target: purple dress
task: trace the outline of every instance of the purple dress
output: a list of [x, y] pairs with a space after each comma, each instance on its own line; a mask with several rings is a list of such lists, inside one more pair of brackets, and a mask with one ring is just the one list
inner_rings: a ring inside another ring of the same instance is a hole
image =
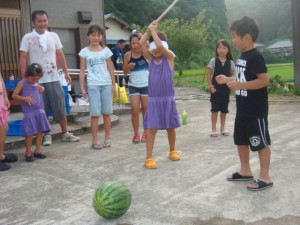
[[5, 124], [9, 121], [9, 112], [7, 107], [4, 103], [4, 96], [3, 91], [2, 84], [0, 81], [0, 126], [4, 125]]
[[149, 78], [148, 91], [149, 99], [147, 111], [144, 120], [144, 127], [148, 129], [157, 129], [161, 130], [180, 127], [180, 122], [176, 106], [174, 94], [174, 84], [173, 77], [174, 71], [170, 67], [167, 59], [164, 55], [161, 61], [158, 65], [152, 56], [149, 71]]
[[24, 115], [23, 124], [23, 136], [33, 136], [40, 132], [46, 133], [50, 131], [50, 125], [44, 110], [44, 106], [43, 99], [41, 94], [38, 90], [38, 85], [32, 85], [28, 83], [26, 79], [23, 79], [23, 89], [20, 95], [26, 97], [30, 96], [35, 100], [34, 104], [30, 105], [26, 102], [22, 101], [21, 103], [22, 109]]

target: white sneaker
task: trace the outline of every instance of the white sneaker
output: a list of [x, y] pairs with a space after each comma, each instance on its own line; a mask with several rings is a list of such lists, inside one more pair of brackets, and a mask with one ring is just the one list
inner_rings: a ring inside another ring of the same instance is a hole
[[50, 146], [52, 143], [52, 138], [50, 134], [47, 134], [43, 136], [43, 145], [46, 146]]
[[75, 142], [80, 141], [80, 137], [77, 137], [72, 134], [74, 133], [65, 132], [67, 133], [62, 134], [62, 141], [69, 142]]

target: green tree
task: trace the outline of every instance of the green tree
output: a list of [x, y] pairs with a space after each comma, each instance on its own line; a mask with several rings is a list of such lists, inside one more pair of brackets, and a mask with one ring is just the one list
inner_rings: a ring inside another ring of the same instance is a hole
[[[106, 14], [113, 13], [117, 16], [122, 18], [130, 23], [137, 24], [141, 26], [147, 25], [153, 20], [157, 18], [169, 4], [171, 4], [172, 0], [163, 1], [159, 0], [147, 0], [149, 1], [141, 0], [126, 0], [128, 1], [120, 0], [104, 0], [104, 10]], [[176, 11], [176, 7], [175, 9], [168, 14], [166, 18], [174, 16], [174, 10]]]
[[209, 36], [208, 30], [211, 25], [211, 21], [204, 22], [205, 12], [200, 12], [197, 16], [189, 21], [180, 20], [178, 19], [169, 19], [162, 21], [159, 25], [158, 29], [164, 31], [168, 37], [168, 41], [170, 48], [176, 55], [175, 61], [179, 71], [178, 81], [180, 81], [184, 71], [190, 63], [192, 58], [196, 56], [200, 52], [201, 48], [207, 44]]
[[264, 43], [268, 44], [273, 42], [276, 40], [286, 38], [292, 38], [292, 24], [291, 5], [291, 1], [289, 0], [284, 1], [280, 0], [242, 0], [237, 1], [235, 0], [225, 0], [228, 11], [228, 16], [230, 24], [234, 20], [238, 19], [242, 16], [248, 16], [253, 18], [257, 21], [260, 28], [260, 33], [258, 41]]

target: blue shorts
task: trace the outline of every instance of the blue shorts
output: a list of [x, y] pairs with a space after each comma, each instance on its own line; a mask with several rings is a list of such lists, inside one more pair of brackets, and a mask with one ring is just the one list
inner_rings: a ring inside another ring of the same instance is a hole
[[129, 86], [129, 95], [137, 95], [144, 96], [148, 96], [148, 86], [144, 87], [137, 87]]
[[113, 110], [112, 109], [112, 86], [110, 85], [106, 85], [102, 86], [98, 85], [88, 85], [89, 109], [90, 107], [90, 116], [98, 116], [102, 114], [106, 114], [107, 115], [112, 114]]

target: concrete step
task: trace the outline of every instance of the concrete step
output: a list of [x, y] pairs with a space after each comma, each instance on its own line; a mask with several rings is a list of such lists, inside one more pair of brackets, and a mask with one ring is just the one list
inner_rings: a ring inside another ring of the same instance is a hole
[[[91, 131], [90, 126], [90, 117], [88, 111], [82, 111], [80, 112], [73, 112], [67, 115], [68, 123], [68, 131], [76, 136], [92, 132]], [[118, 105], [113, 105], [113, 115], [111, 116], [112, 126], [118, 125], [119, 120], [119, 115], [131, 113], [130, 107], [128, 104], [124, 105]], [[25, 138], [22, 136], [7, 136], [5, 143], [5, 150], [15, 149], [21, 147], [25, 145]], [[59, 124], [54, 121], [50, 117], [49, 121], [51, 125], [51, 135], [53, 141], [59, 141], [61, 138], [61, 129]], [[12, 113], [10, 116], [10, 121], [17, 120], [23, 120], [23, 113]], [[98, 126], [99, 130], [103, 129], [103, 119], [101, 115], [100, 117]], [[33, 140], [33, 145], [35, 142], [35, 137]]]

